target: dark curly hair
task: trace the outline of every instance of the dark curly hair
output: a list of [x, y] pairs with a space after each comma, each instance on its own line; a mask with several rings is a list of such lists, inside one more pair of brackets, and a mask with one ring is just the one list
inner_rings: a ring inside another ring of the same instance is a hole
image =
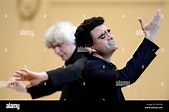
[[91, 46], [93, 45], [93, 40], [91, 34], [90, 36], [90, 31], [94, 29], [96, 27], [103, 24], [104, 22], [104, 18], [102, 17], [91, 17], [93, 18], [86, 19], [78, 26], [76, 32], [75, 31], [76, 44], [79, 48], [80, 46], [85, 47], [86, 45]]

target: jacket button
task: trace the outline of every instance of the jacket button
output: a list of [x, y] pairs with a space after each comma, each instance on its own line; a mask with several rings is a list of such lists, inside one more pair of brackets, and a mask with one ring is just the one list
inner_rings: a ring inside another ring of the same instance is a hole
[[83, 84], [84, 87], [86, 85], [84, 81]]
[[142, 69], [144, 69], [144, 65], [142, 65]]
[[152, 51], [155, 51], [155, 49], [152, 49]]
[[46, 86], [46, 82], [44, 82], [44, 86]]

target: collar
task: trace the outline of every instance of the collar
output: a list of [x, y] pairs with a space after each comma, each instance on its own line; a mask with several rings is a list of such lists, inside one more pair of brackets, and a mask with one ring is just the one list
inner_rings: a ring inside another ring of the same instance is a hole
[[90, 57], [95, 60], [99, 60], [100, 61], [104, 64], [114, 69], [117, 69], [116, 65], [111, 62], [109, 62], [105, 60], [95, 56]]
[[76, 47], [73, 53], [69, 59], [65, 62], [65, 65], [69, 65], [69, 64], [73, 63], [78, 53], [77, 51], [77, 47]]

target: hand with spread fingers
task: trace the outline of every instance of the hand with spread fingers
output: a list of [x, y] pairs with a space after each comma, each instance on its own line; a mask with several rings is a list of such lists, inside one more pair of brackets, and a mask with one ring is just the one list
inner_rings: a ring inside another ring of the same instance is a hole
[[14, 80], [19, 81], [30, 81], [30, 84], [26, 86], [29, 87], [34, 86], [39, 84], [39, 83], [48, 79], [48, 74], [47, 76], [46, 72], [40, 72], [42, 73], [35, 72], [25, 69], [22, 68], [20, 71], [16, 71], [16, 74], [15, 72], [14, 77], [16, 77], [16, 79]]
[[19, 92], [26, 92], [26, 89], [24, 84], [20, 81], [16, 81], [15, 78], [16, 77], [11, 77], [13, 78], [9, 79], [7, 86], [7, 87], [15, 90]]
[[154, 42], [158, 34], [161, 23], [162, 18], [162, 14], [160, 9], [158, 9], [155, 14], [151, 21], [146, 25], [144, 23], [142, 19], [140, 18], [138, 19], [141, 25], [141, 27], [144, 33], [146, 38], [153, 42]]

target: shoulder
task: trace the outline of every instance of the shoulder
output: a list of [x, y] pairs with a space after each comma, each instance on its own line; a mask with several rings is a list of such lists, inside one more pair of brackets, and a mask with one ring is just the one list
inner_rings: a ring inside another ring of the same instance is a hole
[[77, 54], [74, 58], [74, 60], [82, 59], [86, 59], [86, 61], [88, 56], [86, 54], [82, 53], [77, 53]]
[[97, 69], [102, 68], [103, 64], [104, 64], [101, 60], [92, 58], [88, 59], [86, 62], [86, 67], [85, 65], [86, 69]]

